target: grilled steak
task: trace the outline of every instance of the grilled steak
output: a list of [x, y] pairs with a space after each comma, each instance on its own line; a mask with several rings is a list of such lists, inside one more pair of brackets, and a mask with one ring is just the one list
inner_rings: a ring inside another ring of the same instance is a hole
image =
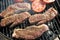
[[33, 16], [29, 17], [29, 21], [31, 24], [39, 22], [37, 23], [40, 24], [47, 22], [45, 21], [49, 21], [53, 19], [58, 13], [52, 6], [51, 8], [47, 10], [44, 14], [39, 14], [31, 15]]
[[24, 13], [16, 14], [12, 15], [3, 19], [2, 19], [0, 24], [1, 26], [5, 26], [11, 23], [14, 23], [11, 25], [18, 25], [16, 24], [21, 23], [30, 16], [32, 16], [27, 12], [22, 12]]
[[0, 16], [5, 17], [7, 17], [15, 13], [18, 13], [22, 11], [27, 11], [31, 9], [31, 7], [29, 3], [17, 3], [13, 4], [9, 6], [8, 7], [8, 8], [0, 13]]
[[14, 9], [9, 6], [8, 7], [8, 8], [0, 13], [0, 16], [4, 18], [5, 17], [7, 17], [13, 14], [14, 14]]
[[48, 26], [44, 24], [37, 26], [33, 25], [35, 26], [30, 26], [24, 29], [15, 29], [12, 35], [12, 37], [18, 38], [29, 39], [27, 40], [34, 39], [41, 36], [45, 31], [49, 30]]

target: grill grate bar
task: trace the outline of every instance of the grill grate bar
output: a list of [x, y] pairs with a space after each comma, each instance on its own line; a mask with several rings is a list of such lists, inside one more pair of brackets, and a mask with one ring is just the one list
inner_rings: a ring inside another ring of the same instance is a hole
[[60, 6], [59, 1], [57, 0], [56, 1], [57, 3], [60, 8]]
[[56, 20], [55, 21], [56, 25], [55, 25], [58, 31], [60, 30], [58, 29], [60, 29]]
[[[1, 4], [2, 2], [1, 7], [1, 11], [6, 8], [4, 7], [6, 6], [2, 7], [4, 4], [4, 0], [2, 0]], [[4, 27], [3, 29], [3, 34], [4, 32]], [[3, 5], [2, 6], [2, 4], [3, 4]]]
[[1, 2], [1, 13], [2, 11], [2, 0]]
[[12, 32], [9, 28], [9, 35], [11, 39], [12, 37], [12, 33], [11, 35]]
[[23, 25], [25, 26], [22, 28], [25, 28], [26, 24], [25, 25], [25, 20]]
[[10, 4], [9, 0], [6, 1], [8, 1], [8, 5], [10, 5]]
[[8, 0], [9, 5], [11, 5], [11, 0]]
[[5, 5], [6, 7], [4, 8], [6, 8], [8, 4], [7, 2], [7, 0]]
[[13, 4], [12, 0], [10, 0], [11, 2], [9, 3]]
[[44, 35], [46, 39], [47, 40], [49, 39], [47, 37], [44, 33]]
[[42, 40], [45, 40], [44, 36], [41, 36]]
[[[5, 9], [5, 5], [3, 8]], [[4, 4], [4, 0], [3, 0], [3, 2]], [[7, 2], [6, 1], [6, 3], [7, 3]]]
[[[56, 25], [55, 24], [55, 20], [53, 18], [54, 23], [53, 21], [54, 30], [58, 30]], [[57, 33], [59, 32], [55, 31], [53, 32]]]
[[56, 31], [57, 29], [55, 23], [54, 25], [55, 21], [53, 18], [54, 23], [53, 21], [53, 25], [55, 29]]
[[[1, 5], [1, 7], [4, 5], [3, 0], [2, 0]], [[0, 9], [3, 10], [4, 6], [3, 8]], [[2, 4], [3, 4], [3, 5], [2, 6]]]
[[21, 23], [21, 30], [23, 26]]
[[[54, 28], [52, 21], [50, 24], [51, 25], [49, 26]], [[54, 29], [51, 30], [54, 32]]]
[[60, 23], [59, 16], [57, 16], [56, 19], [58, 23], [59, 25]]
[[59, 24], [58, 26], [58, 24], [56, 20], [55, 21], [57, 25], [55, 25], [59, 27], [57, 27], [60, 32]]

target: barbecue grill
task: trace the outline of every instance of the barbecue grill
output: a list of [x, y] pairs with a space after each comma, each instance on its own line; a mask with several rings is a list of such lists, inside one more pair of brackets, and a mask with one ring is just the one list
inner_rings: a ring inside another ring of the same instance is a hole
[[[60, 14], [59, 14], [58, 15], [58, 16], [54, 18], [54, 19], [49, 22], [45, 23], [49, 26], [50, 30], [45, 32], [41, 37], [35, 39], [38, 40], [54, 40], [57, 36], [60, 40], [59, 33], [60, 35], [60, 21], [59, 17], [60, 19]], [[1, 32], [8, 37], [12, 39], [10, 40], [25, 40], [23, 39], [16, 39], [11, 37], [13, 36], [11, 36], [14, 28], [11, 29], [11, 28], [8, 27], [10, 26], [4, 28], [0, 27], [0, 32]], [[0, 12], [1, 12], [5, 9], [10, 5], [15, 3], [14, 0], [0, 0]], [[46, 10], [45, 8], [44, 12], [51, 7], [53, 7], [59, 12], [57, 13], [60, 13], [60, 2], [59, 4], [60, 0], [56, 0], [55, 2], [49, 5], [47, 5]], [[26, 28], [24, 27], [29, 26], [29, 22], [26, 20], [21, 24], [20, 24], [16, 27], [15, 28]], [[28, 0], [23, 1], [26, 2], [28, 2]], [[29, 12], [30, 12], [30, 11], [29, 10]], [[32, 11], [32, 13], [33, 13], [33, 12]]]

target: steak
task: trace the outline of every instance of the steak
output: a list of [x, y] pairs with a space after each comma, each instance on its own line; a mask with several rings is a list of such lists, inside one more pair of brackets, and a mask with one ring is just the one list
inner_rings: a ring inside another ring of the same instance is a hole
[[32, 15], [30, 18], [29, 16], [29, 21], [32, 25], [34, 23], [41, 24], [51, 20], [57, 16], [58, 12], [52, 7], [50, 8], [43, 14], [38, 14]]
[[29, 3], [17, 3], [13, 4], [7, 7], [6, 10], [2, 11], [0, 14], [0, 16], [4, 18], [5, 17], [7, 17], [14, 14], [15, 13], [20, 13], [22, 11], [28, 11], [32, 8], [31, 7]]
[[21, 23], [26, 19], [31, 16], [28, 12], [22, 12], [24, 13], [15, 14], [5, 18], [1, 20], [0, 25], [3, 27], [10, 24], [11, 23], [13, 24], [10, 26], [18, 25], [16, 24]]
[[12, 35], [12, 37], [17, 38], [21, 38], [31, 40], [29, 39], [34, 39], [41, 36], [42, 34], [48, 30], [49, 30], [48, 26], [44, 24], [37, 26], [35, 26], [35, 25], [27, 27], [28, 28], [22, 29], [15, 29]]

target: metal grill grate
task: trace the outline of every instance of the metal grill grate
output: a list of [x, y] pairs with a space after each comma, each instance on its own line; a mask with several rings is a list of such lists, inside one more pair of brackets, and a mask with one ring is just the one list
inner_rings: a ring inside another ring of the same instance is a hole
[[[51, 20], [50, 22], [46, 23], [49, 27], [51, 31], [48, 31], [48, 33], [51, 32], [51, 35], [48, 35], [46, 31], [43, 35], [35, 40], [53, 40], [54, 38], [52, 39], [52, 37], [54, 37], [56, 35], [58, 36], [60, 34], [60, 21], [59, 21], [60, 19], [59, 19], [60, 18], [60, 14], [55, 19]], [[0, 1], [0, 12], [2, 12], [5, 9], [6, 9], [9, 5], [13, 4], [14, 2], [13, 0], [2, 0]], [[6, 28], [0, 28], [0, 31], [8, 37], [12, 38], [13, 40], [21, 40], [21, 39], [14, 39], [14, 38], [13, 39], [11, 35], [12, 34], [12, 30], [9, 29], [9, 27], [6, 27]], [[58, 12], [60, 13], [59, 11], [60, 9], [59, 8], [60, 7], [59, 0], [56, 0], [55, 2], [49, 5], [48, 4], [45, 11], [48, 9], [48, 8], [53, 7], [57, 10], [58, 10]], [[26, 24], [30, 25], [28, 24], [27, 20], [22, 23], [23, 23], [18, 26], [18, 28], [25, 28], [27, 25]], [[27, 0], [26, 0], [27, 1]], [[50, 5], [51, 5], [51, 6]], [[23, 40], [23, 39], [22, 39]]]

